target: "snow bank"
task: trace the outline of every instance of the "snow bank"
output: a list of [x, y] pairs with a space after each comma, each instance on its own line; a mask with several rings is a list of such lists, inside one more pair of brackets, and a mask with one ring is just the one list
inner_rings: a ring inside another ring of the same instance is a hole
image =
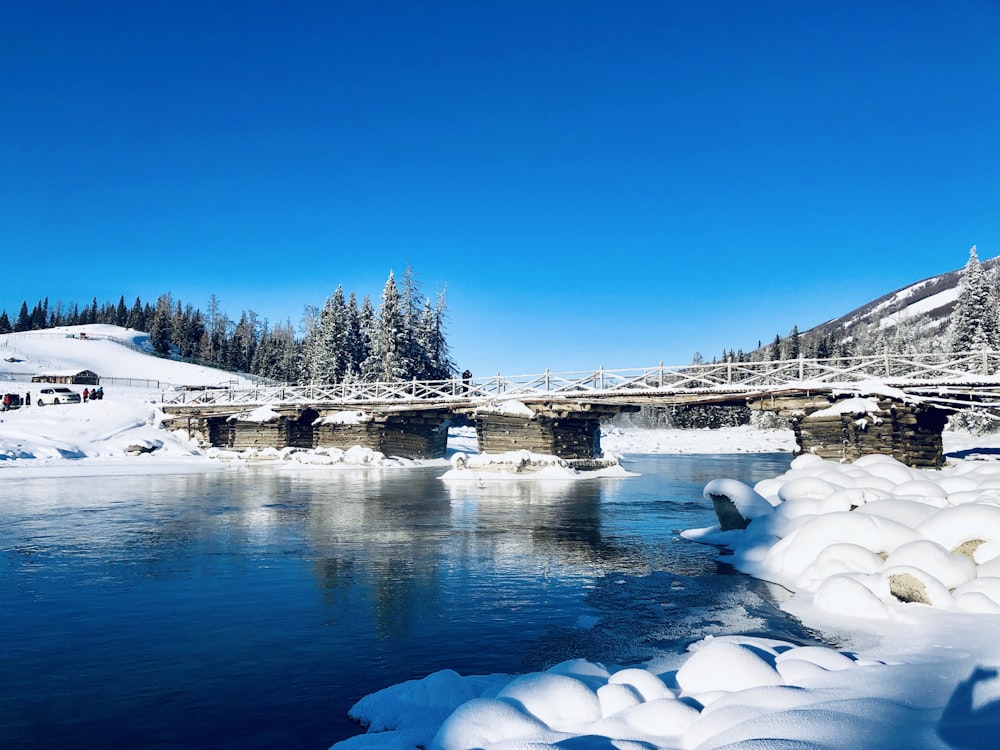
[[164, 415], [152, 403], [116, 396], [108, 396], [103, 400], [84, 403], [21, 408], [0, 414], [0, 477], [55, 475], [105, 474], [140, 470], [145, 473], [208, 470], [208, 460], [184, 432], [169, 432], [160, 425]]
[[730, 453], [791, 453], [797, 448], [792, 430], [762, 430], [747, 426], [716, 429], [649, 429], [610, 427], [602, 428], [601, 443], [603, 450], [619, 454], [707, 454]]
[[333, 447], [319, 447], [312, 449], [289, 447], [280, 449], [274, 448], [250, 448], [239, 450], [220, 448], [209, 448], [204, 452], [211, 458], [237, 465], [246, 463], [275, 462], [285, 469], [298, 469], [331, 467], [348, 468], [352, 467], [385, 468], [444, 464], [443, 460], [434, 461], [426, 460], [421, 461], [385, 456], [382, 452], [360, 446], [354, 446], [348, 449], [341, 449]]
[[[867, 456], [851, 464], [840, 464], [805, 455], [794, 460], [786, 475], [759, 484], [757, 489], [777, 501], [773, 514], [756, 514], [743, 534], [728, 532], [721, 539], [712, 528], [685, 533], [690, 539], [723, 543], [732, 549], [731, 561], [741, 570], [793, 590], [795, 605], [842, 616], [881, 620], [910, 619], [923, 612], [913, 604], [944, 611], [1000, 611], [1000, 569], [988, 563], [1000, 557], [1000, 465], [992, 462], [957, 461], [943, 470], [914, 470], [887, 456]], [[738, 500], [745, 493], [732, 492]]]
[[[935, 722], [924, 708], [909, 706], [904, 695], [922, 675], [921, 670], [892, 666], [825, 648], [756, 637], [720, 637], [703, 639], [673, 665], [667, 661], [617, 669], [583, 660], [566, 661], [549, 669], [515, 677], [462, 677], [449, 670], [391, 687], [360, 700], [349, 713], [371, 732], [336, 744], [336, 750], [376, 747], [385, 749], [488, 750], [578, 748], [692, 748], [777, 747], [841, 748], [878, 747], [947, 747], [935, 737]], [[945, 700], [932, 689], [935, 700]]]
[[447, 671], [368, 695], [350, 711], [370, 732], [336, 744], [337, 750], [372, 747], [440, 750], [594, 748], [823, 748], [992, 748], [1000, 723], [1000, 647], [993, 635], [1000, 619], [1000, 463], [961, 460], [940, 471], [912, 469], [886, 456], [867, 456], [851, 465], [803, 455], [782, 475], [750, 487], [733, 479], [714, 480], [705, 487], [706, 497], [726, 497], [748, 522], [745, 529], [722, 532], [718, 526], [684, 533], [689, 538], [728, 547], [728, 557], [739, 569], [785, 586], [793, 595], [782, 604], [810, 625], [823, 627], [854, 648], [842, 650], [750, 636], [710, 637], [693, 644], [686, 655], [666, 654], [648, 663], [618, 668], [578, 659], [523, 676], [462, 677]]
[[496, 454], [471, 454], [456, 452], [450, 457], [452, 468], [439, 478], [447, 482], [475, 482], [519, 480], [569, 480], [636, 476], [622, 467], [617, 456], [609, 455], [605, 458], [588, 461], [585, 469], [575, 468], [571, 462], [553, 455], [538, 454], [527, 450], [522, 450]]

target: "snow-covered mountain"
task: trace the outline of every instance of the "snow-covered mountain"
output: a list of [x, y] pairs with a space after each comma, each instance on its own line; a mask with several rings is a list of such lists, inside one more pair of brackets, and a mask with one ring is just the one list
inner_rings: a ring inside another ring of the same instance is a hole
[[[904, 328], [910, 336], [919, 336], [924, 348], [947, 348], [944, 340], [957, 298], [963, 267], [924, 279], [884, 295], [847, 313], [801, 333], [805, 341], [816, 341], [824, 337], [834, 344], [880, 334], [888, 338]], [[1000, 268], [1000, 256], [981, 262], [982, 267], [992, 278]]]

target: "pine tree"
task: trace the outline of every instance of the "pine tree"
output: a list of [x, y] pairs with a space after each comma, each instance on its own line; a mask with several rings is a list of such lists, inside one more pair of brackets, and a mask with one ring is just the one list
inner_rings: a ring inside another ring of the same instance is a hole
[[355, 381], [360, 375], [364, 361], [367, 357], [367, 351], [363, 344], [363, 336], [361, 328], [360, 314], [355, 293], [351, 291], [349, 295], [346, 311], [346, 337], [345, 341], [346, 357], [346, 379]]
[[422, 315], [424, 300], [416, 274], [407, 262], [400, 289], [400, 309], [402, 320], [402, 335], [400, 345], [401, 357], [406, 380], [414, 377], [422, 378], [427, 366], [427, 354], [422, 349], [421, 335]]
[[782, 344], [780, 336], [776, 334], [775, 338], [770, 347], [768, 355], [771, 361], [777, 361], [781, 359], [782, 349]]
[[27, 301], [22, 301], [21, 307], [13, 328], [14, 332], [23, 332], [31, 329], [31, 319], [26, 302]]
[[306, 305], [303, 311], [302, 326], [304, 333], [302, 348], [302, 361], [303, 377], [311, 382], [322, 382], [320, 327], [320, 310], [314, 305]]
[[6, 334], [12, 332], [12, 327], [9, 320], [6, 310], [4, 309], [0, 315], [0, 334]]
[[410, 378], [410, 363], [405, 360], [406, 353], [405, 348], [407, 334], [405, 328], [405, 318], [398, 289], [391, 270], [383, 290], [379, 311], [375, 324], [371, 354], [366, 363], [366, 379], [374, 381], [390, 381]]
[[30, 314], [30, 330], [43, 330], [47, 321], [47, 314], [41, 301], [38, 301]]
[[52, 328], [64, 325], [65, 314], [64, 313], [64, 306], [62, 300], [57, 300], [54, 308], [50, 313], [48, 324], [48, 327]]
[[338, 286], [333, 295], [327, 299], [317, 317], [311, 321], [310, 340], [308, 345], [310, 378], [315, 382], [328, 383], [342, 382], [348, 371], [347, 334], [348, 336], [347, 310], [342, 287]]
[[121, 295], [115, 311], [115, 315], [114, 324], [120, 327], [126, 327], [128, 320], [128, 309], [125, 302], [124, 295]]
[[989, 280], [978, 259], [976, 245], [970, 249], [969, 259], [963, 270], [959, 284], [959, 294], [952, 314], [949, 335], [952, 351], [963, 351], [1000, 348], [1000, 325]]
[[136, 297], [135, 301], [129, 313], [126, 326], [134, 330], [142, 331], [146, 330], [143, 317], [143, 307], [140, 298]]
[[789, 360], [798, 359], [801, 351], [800, 344], [800, 335], [796, 324], [790, 332], [788, 337], [785, 342], [785, 354], [784, 358]]
[[372, 357], [373, 341], [375, 335], [376, 317], [374, 307], [369, 296], [365, 294], [358, 314], [360, 337], [359, 335], [357, 360], [359, 364], [359, 373], [363, 379], [369, 379], [368, 374], [373, 367], [369, 364]]
[[422, 343], [425, 359], [428, 363], [427, 375], [428, 379], [443, 380], [454, 376], [457, 369], [451, 357], [445, 335], [446, 311], [446, 295], [443, 289], [438, 295], [437, 303], [430, 313], [430, 301], [427, 301], [424, 327], [424, 339]]
[[293, 329], [290, 322], [284, 325], [278, 324], [272, 330], [265, 324], [260, 338], [260, 342], [255, 352], [252, 367], [253, 373], [270, 379], [286, 383], [297, 381], [300, 377], [298, 366], [298, 350]]
[[229, 369], [239, 372], [249, 372], [258, 343], [260, 334], [260, 324], [258, 316], [253, 310], [242, 311], [240, 320], [236, 325], [226, 348], [226, 358], [224, 362]]
[[347, 308], [342, 287], [338, 285], [333, 296], [327, 325], [329, 330], [326, 335], [326, 342], [329, 348], [329, 358], [331, 363], [330, 382], [343, 382], [349, 370], [348, 336], [349, 332]]
[[152, 317], [150, 329], [150, 344], [155, 354], [162, 356], [168, 356], [170, 352], [172, 325], [172, 301], [169, 293], [160, 296], [157, 301], [157, 305]]

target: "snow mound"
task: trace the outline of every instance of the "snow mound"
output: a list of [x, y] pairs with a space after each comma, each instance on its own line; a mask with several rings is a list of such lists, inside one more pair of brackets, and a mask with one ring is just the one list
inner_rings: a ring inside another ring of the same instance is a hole
[[588, 461], [585, 471], [575, 468], [571, 462], [553, 455], [539, 454], [526, 450], [521, 450], [497, 454], [472, 454], [455, 452], [450, 459], [452, 468], [439, 478], [447, 482], [488, 482], [518, 480], [574, 480], [604, 477], [625, 477], [634, 475], [623, 468], [618, 457], [612, 455], [605, 458]]
[[[916, 470], [886, 456], [866, 457], [851, 464], [841, 464], [812, 457], [807, 461], [795, 460], [787, 474], [767, 482], [766, 489], [780, 500], [771, 515], [755, 514], [744, 532], [704, 529], [685, 533], [690, 538], [711, 543], [714, 539], [732, 549], [732, 561], [740, 570], [791, 589], [798, 606], [812, 607], [841, 616], [884, 620], [919, 615], [926, 609], [960, 611], [982, 607], [996, 592], [990, 583], [1000, 571], [989, 563], [1000, 549], [1000, 502], [995, 491], [999, 468], [994, 463], [958, 461], [941, 470]], [[730, 493], [736, 502], [745, 502], [746, 490], [718, 479], [705, 488]], [[855, 495], [846, 496], [836, 486], [852, 484]], [[960, 489], [958, 496], [948, 494], [948, 487]], [[866, 490], [879, 493], [874, 501]], [[837, 497], [851, 502], [830, 502]]]
[[[336, 743], [334, 749], [425, 747], [435, 750], [506, 750], [513, 748], [599, 747], [604, 748], [698, 747], [711, 748], [764, 736], [782, 740], [814, 739], [818, 733], [844, 737], [855, 745], [889, 711], [897, 711], [893, 700], [863, 702], [864, 710], [851, 706], [860, 724], [850, 730], [826, 728], [822, 722], [811, 728], [789, 718], [799, 712], [828, 720], [831, 701], [851, 701], [847, 687], [884, 679], [881, 662], [863, 662], [833, 649], [754, 637], [718, 637], [696, 642], [681, 668], [659, 672], [653, 666], [606, 670], [602, 665], [581, 660], [568, 661], [544, 671], [519, 676], [461, 677], [449, 669], [363, 697], [351, 710], [350, 715], [369, 728], [369, 734]], [[841, 722], [848, 713], [846, 707], [831, 713]], [[585, 738], [603, 738], [600, 744], [587, 744]], [[852, 747], [840, 741], [829, 747]], [[911, 742], [914, 734], [902, 731]]]

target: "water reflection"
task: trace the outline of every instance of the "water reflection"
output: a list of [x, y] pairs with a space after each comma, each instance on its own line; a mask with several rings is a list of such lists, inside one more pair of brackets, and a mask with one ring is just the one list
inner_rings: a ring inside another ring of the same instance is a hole
[[538, 482], [480, 486], [445, 485], [440, 468], [376, 471], [244, 469], [197, 475], [5, 481], [0, 510], [0, 634], [5, 681], [0, 691], [0, 746], [323, 747], [358, 730], [345, 716], [354, 700], [381, 687], [447, 667], [467, 673], [537, 669], [573, 655], [621, 663], [666, 648], [680, 648], [699, 633], [785, 627], [765, 588], [718, 565], [713, 550], [680, 539], [676, 529], [709, 525], [714, 515], [701, 497], [702, 477], [735, 476], [749, 482], [785, 470], [789, 457], [740, 457], [727, 463], [690, 457], [643, 457], [634, 463], [641, 477], [574, 483]]

